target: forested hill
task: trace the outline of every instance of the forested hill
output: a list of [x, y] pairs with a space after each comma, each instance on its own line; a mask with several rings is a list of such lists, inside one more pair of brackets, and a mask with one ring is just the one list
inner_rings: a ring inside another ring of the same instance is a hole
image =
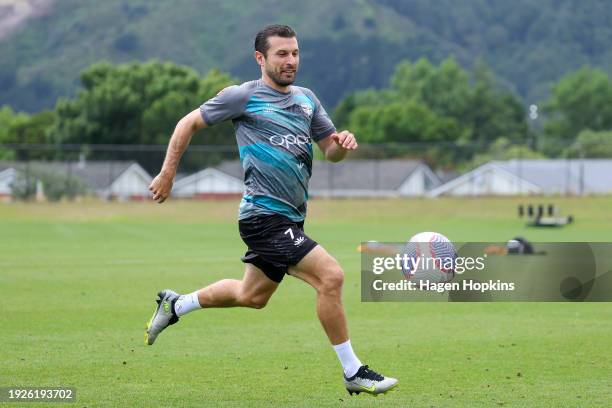
[[437, 63], [448, 56], [455, 56], [461, 65], [469, 69], [479, 58], [491, 67], [502, 83], [512, 89], [528, 103], [544, 99], [551, 85], [563, 74], [588, 64], [610, 71], [612, 64], [612, 8], [606, 1], [588, 0], [306, 0], [299, 1], [267, 0], [250, 1], [242, 0], [116, 0], [94, 1], [72, 0], [3, 0], [0, 4], [0, 105], [7, 104], [18, 110], [34, 111], [53, 106], [58, 96], [72, 96], [79, 85], [79, 72], [99, 59], [120, 62], [158, 58], [192, 66], [202, 73], [216, 67], [246, 81], [259, 74], [252, 57], [252, 37], [259, 28], [268, 23], [279, 22], [293, 25], [299, 35], [302, 61], [299, 83], [313, 88], [331, 109], [347, 91], [363, 88], [385, 86], [396, 63], [405, 58], [414, 60], [424, 56]]

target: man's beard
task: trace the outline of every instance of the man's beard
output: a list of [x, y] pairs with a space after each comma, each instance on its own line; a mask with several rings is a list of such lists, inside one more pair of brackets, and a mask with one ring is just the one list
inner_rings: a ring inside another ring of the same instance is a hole
[[283, 78], [282, 75], [283, 71], [277, 73], [272, 70], [267, 69], [266, 72], [269, 77], [276, 85], [284, 87], [292, 84], [295, 80], [296, 74], [297, 74], [297, 70], [296, 68], [293, 74], [293, 75], [290, 79], [288, 78]]

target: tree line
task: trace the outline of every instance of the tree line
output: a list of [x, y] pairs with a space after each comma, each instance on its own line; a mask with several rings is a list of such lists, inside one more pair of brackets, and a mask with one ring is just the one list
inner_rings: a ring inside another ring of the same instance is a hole
[[[403, 61], [397, 65], [386, 88], [362, 90], [346, 95], [333, 110], [333, 119], [338, 127], [350, 129], [363, 144], [380, 145], [382, 149], [363, 149], [362, 155], [385, 157], [419, 157], [427, 159], [432, 165], [449, 167], [478, 163], [492, 158], [503, 159], [519, 157], [612, 157], [612, 79], [602, 70], [585, 67], [560, 79], [553, 87], [549, 99], [540, 103], [538, 120], [529, 119], [528, 112], [516, 95], [501, 86], [487, 66], [478, 62], [472, 71], [464, 70], [452, 57], [436, 65], [424, 58], [415, 62]], [[105, 144], [130, 145], [165, 145], [178, 119], [237, 80], [215, 69], [202, 76], [193, 69], [168, 62], [150, 61], [124, 64], [97, 63], [83, 71], [80, 78], [81, 88], [73, 99], [60, 98], [53, 109], [31, 114], [15, 112], [8, 106], [0, 107], [0, 144], [78, 144], [83, 146]], [[194, 145], [233, 145], [234, 137], [230, 123], [205, 130], [205, 137], [193, 138]], [[0, 147], [0, 159], [57, 158], [58, 151], [30, 151]], [[219, 153], [203, 157], [188, 157], [187, 166], [196, 167], [220, 160]], [[113, 158], [113, 152], [108, 152], [105, 158]]]

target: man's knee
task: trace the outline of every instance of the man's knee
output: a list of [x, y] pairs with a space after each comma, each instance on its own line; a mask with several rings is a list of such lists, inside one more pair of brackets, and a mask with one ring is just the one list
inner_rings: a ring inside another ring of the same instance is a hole
[[328, 294], [333, 294], [340, 293], [342, 286], [344, 282], [344, 273], [341, 267], [336, 263], [332, 265], [328, 266], [321, 277], [321, 281], [319, 291]]
[[256, 309], [260, 309], [264, 308], [267, 304], [270, 296], [266, 294], [255, 294], [244, 292], [239, 296], [239, 302], [242, 306]]

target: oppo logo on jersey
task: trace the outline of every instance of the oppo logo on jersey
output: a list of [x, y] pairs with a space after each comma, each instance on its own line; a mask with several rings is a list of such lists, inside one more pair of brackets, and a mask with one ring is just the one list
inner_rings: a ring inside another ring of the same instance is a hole
[[272, 145], [285, 147], [286, 149], [290, 149], [290, 146], [295, 145], [303, 146], [310, 144], [310, 139], [308, 136], [300, 135], [276, 135], [269, 138], [269, 140]]

